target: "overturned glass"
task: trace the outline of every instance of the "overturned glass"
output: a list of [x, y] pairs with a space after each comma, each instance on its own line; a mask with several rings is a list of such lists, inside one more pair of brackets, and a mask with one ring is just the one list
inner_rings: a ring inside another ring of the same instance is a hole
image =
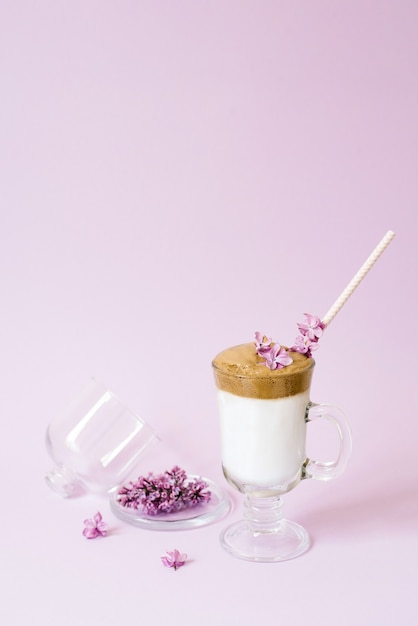
[[125, 406], [114, 393], [92, 378], [77, 396], [51, 421], [46, 434], [46, 443], [48, 451], [54, 462], [54, 467], [45, 476], [47, 484], [55, 491], [66, 497], [76, 496], [86, 492], [105, 493], [115, 488], [127, 478], [138, 463], [144, 452], [150, 445], [158, 441], [157, 435], [141, 418]]

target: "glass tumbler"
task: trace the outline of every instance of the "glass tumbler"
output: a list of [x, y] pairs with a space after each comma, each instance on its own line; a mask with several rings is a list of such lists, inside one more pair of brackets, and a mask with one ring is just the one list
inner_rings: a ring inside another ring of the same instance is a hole
[[135, 467], [146, 449], [153, 443], [158, 441], [157, 435], [140, 417], [126, 407], [115, 394], [92, 378], [69, 405], [51, 421], [46, 434], [46, 443], [48, 451], [54, 462], [54, 466], [45, 476], [47, 484], [55, 491], [66, 497], [76, 496], [86, 492], [107, 493], [124, 481]]

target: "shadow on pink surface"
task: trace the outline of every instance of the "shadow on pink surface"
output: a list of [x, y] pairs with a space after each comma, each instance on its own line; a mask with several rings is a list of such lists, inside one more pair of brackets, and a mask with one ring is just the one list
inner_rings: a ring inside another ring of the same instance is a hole
[[370, 497], [363, 496], [361, 500], [349, 502], [335, 507], [329, 507], [309, 513], [305, 516], [300, 515], [298, 521], [304, 525], [311, 535], [313, 540], [318, 539], [325, 535], [329, 538], [341, 539], [344, 535], [347, 539], [352, 538], [368, 540], [371, 536], [384, 535], [388, 533], [407, 533], [412, 532], [416, 535], [418, 527], [418, 500], [415, 486], [407, 491], [370, 494]]

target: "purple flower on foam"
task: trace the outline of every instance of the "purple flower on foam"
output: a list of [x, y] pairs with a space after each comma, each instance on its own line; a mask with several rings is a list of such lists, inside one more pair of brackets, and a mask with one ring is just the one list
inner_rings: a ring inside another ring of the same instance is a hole
[[[311, 358], [312, 352], [319, 348], [318, 342], [323, 333], [325, 325], [318, 316], [307, 313], [305, 313], [305, 322], [297, 324], [299, 332], [294, 344], [288, 351], [298, 352]], [[271, 345], [273, 340], [259, 332], [255, 332], [255, 342], [256, 354], [265, 360], [265, 365], [272, 370], [284, 368], [293, 362], [287, 351], [278, 344]]]
[[92, 519], [88, 519], [84, 520], [85, 527], [81, 533], [88, 539], [93, 539], [99, 536], [105, 536], [108, 530], [108, 526], [106, 522], [102, 521], [102, 516], [100, 512], [97, 512]]
[[313, 351], [319, 348], [318, 342], [323, 333], [325, 326], [319, 317], [306, 313], [304, 313], [306, 323], [298, 323], [299, 335], [295, 338], [295, 343], [289, 350], [304, 354], [308, 357], [311, 357]]
[[274, 344], [269, 351], [262, 354], [262, 355], [266, 362], [266, 366], [270, 368], [271, 370], [280, 369], [291, 364], [293, 360], [288, 354], [286, 350], [279, 345], [281, 344]]
[[267, 336], [262, 334], [261, 332], [257, 331], [255, 334], [255, 340], [256, 352], [259, 356], [263, 356], [264, 354], [265, 353], [270, 351], [270, 346], [272, 342], [272, 339], [267, 337]]
[[295, 340], [295, 345], [291, 346], [290, 351], [297, 352], [304, 354], [308, 357], [311, 357], [313, 351], [314, 351], [320, 347], [317, 341], [312, 341], [308, 336], [298, 335]]
[[181, 553], [176, 549], [171, 551], [167, 551], [167, 554], [161, 557], [161, 561], [165, 567], [172, 568], [175, 570], [184, 565], [187, 559], [187, 554]]
[[298, 323], [297, 325], [301, 335], [306, 336], [313, 342], [317, 341], [322, 336], [325, 325], [320, 319], [319, 317], [312, 315], [308, 313], [305, 313], [305, 323]]

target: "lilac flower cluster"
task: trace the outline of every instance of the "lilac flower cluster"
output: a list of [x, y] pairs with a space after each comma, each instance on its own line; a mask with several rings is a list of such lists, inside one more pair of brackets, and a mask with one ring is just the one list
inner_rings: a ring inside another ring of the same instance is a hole
[[[290, 347], [289, 351], [298, 352], [304, 354], [308, 357], [311, 357], [313, 351], [319, 347], [318, 342], [323, 333], [325, 325], [317, 316], [305, 313], [305, 322], [296, 324], [300, 334], [296, 337], [294, 345]], [[293, 361], [286, 349], [277, 343], [273, 343], [271, 339], [259, 332], [255, 332], [255, 341], [256, 353], [265, 360], [265, 365], [272, 370], [279, 369], [290, 365]]]
[[306, 313], [305, 314], [305, 323], [298, 323], [299, 334], [295, 340], [295, 344], [290, 349], [290, 350], [304, 354], [308, 357], [312, 357], [312, 352], [319, 347], [318, 342], [322, 335], [326, 325], [321, 321], [319, 317]]
[[122, 506], [138, 510], [141, 506], [145, 514], [154, 515], [161, 513], [171, 513], [197, 506], [199, 504], [209, 502], [211, 498], [211, 493], [206, 482], [199, 478], [188, 478], [186, 471], [175, 465], [171, 470], [155, 476], [152, 472], [146, 476], [140, 476], [138, 480], [120, 488], [116, 499]]

